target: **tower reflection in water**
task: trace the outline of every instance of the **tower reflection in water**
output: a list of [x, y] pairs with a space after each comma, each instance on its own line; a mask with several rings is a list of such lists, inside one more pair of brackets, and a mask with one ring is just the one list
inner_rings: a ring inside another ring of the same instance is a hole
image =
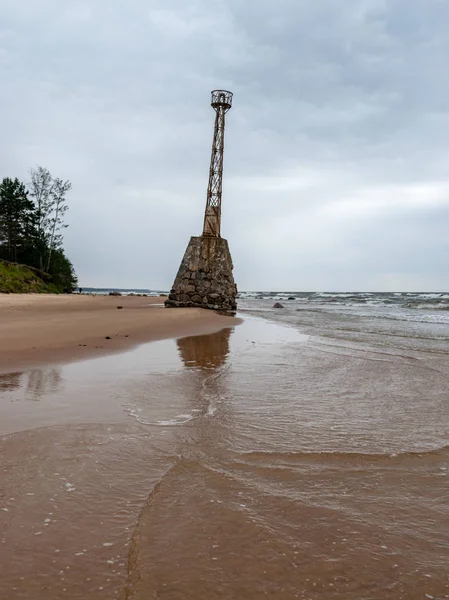
[[178, 351], [181, 358], [187, 368], [212, 369], [216, 369], [223, 366], [226, 362], [229, 352], [229, 344], [232, 328], [229, 328], [210, 335], [205, 335], [182, 338], [177, 340]]
[[[234, 329], [228, 328], [211, 335], [196, 336], [177, 340], [179, 354], [186, 368], [186, 375], [189, 381], [185, 388], [185, 392], [188, 396], [188, 402], [191, 412], [199, 417], [193, 420], [188, 430], [189, 446], [191, 451], [195, 447], [195, 453], [203, 451], [208, 452], [210, 456], [216, 452], [226, 440], [229, 430], [230, 421], [232, 421], [232, 412], [226, 400], [229, 393], [228, 374], [230, 363], [228, 362], [230, 337]], [[186, 445], [182, 452], [186, 456]]]

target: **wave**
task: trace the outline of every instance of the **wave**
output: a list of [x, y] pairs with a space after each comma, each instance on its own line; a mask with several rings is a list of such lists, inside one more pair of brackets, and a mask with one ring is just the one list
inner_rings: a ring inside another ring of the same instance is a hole
[[134, 295], [155, 296], [166, 295], [169, 293], [167, 291], [159, 290], [153, 290], [141, 288], [102, 288], [86, 287], [82, 287], [83, 293], [93, 295], [109, 295], [110, 292], [120, 292], [124, 296]]
[[449, 302], [442, 302], [441, 298], [437, 298], [433, 302], [429, 300], [426, 302], [415, 301], [406, 303], [402, 305], [402, 308], [414, 309], [431, 310], [449, 310]]
[[398, 292], [393, 293], [377, 292], [300, 292], [248, 292], [239, 292], [238, 299], [243, 300], [288, 301], [294, 301], [307, 304], [325, 305], [332, 304], [338, 304], [350, 306], [364, 304], [371, 306], [395, 305], [399, 308], [428, 309], [449, 309], [449, 294], [445, 293], [423, 292], [424, 293]]
[[376, 294], [369, 292], [351, 292], [339, 293], [321, 292], [317, 292], [313, 295], [318, 298], [339, 298], [343, 299], [350, 298], [357, 298], [370, 297]]
[[449, 451], [449, 444], [437, 448], [417, 450], [400, 450], [392, 452], [378, 453], [351, 451], [294, 451], [290, 452], [274, 451], [246, 451], [236, 452], [235, 454], [240, 457], [251, 460], [266, 460], [284, 462], [305, 461], [314, 462], [318, 461], [335, 462], [340, 462], [344, 461], [349, 462], [365, 461], [375, 462], [382, 461], [403, 460], [404, 458], [415, 459], [420, 459], [432, 457], [437, 458], [440, 456], [446, 458]]

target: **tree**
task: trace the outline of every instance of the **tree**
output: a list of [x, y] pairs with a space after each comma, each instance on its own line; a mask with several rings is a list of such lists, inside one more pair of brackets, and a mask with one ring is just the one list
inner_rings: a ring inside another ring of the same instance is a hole
[[31, 195], [34, 199], [36, 207], [38, 221], [37, 223], [38, 235], [42, 234], [48, 226], [48, 214], [50, 210], [50, 197], [52, 185], [52, 177], [48, 169], [46, 169], [38, 165], [37, 168], [30, 170], [31, 182], [30, 181]]
[[62, 251], [63, 231], [67, 226], [63, 220], [67, 211], [66, 194], [71, 188], [71, 182], [52, 177], [48, 169], [39, 166], [31, 171], [30, 193], [18, 179], [4, 178], [0, 183], [0, 258], [15, 262], [20, 262], [34, 269], [37, 276], [47, 283], [53, 285], [54, 291], [73, 292], [77, 285], [77, 278], [72, 264]]
[[64, 223], [64, 216], [69, 207], [65, 202], [66, 193], [71, 189], [72, 185], [70, 181], [63, 181], [57, 177], [53, 183], [51, 191], [52, 207], [52, 212], [49, 219], [49, 223], [50, 227], [49, 231], [48, 248], [48, 255], [47, 259], [46, 270], [49, 271], [53, 251], [62, 247], [62, 234], [58, 233], [69, 225]]
[[28, 197], [28, 193], [24, 185], [17, 179], [4, 178], [0, 184], [0, 246], [2, 246], [2, 255], [11, 261], [16, 262], [18, 261], [27, 244], [36, 234], [36, 222], [37, 218], [33, 203]]
[[73, 265], [65, 255], [62, 249], [55, 249], [53, 252], [53, 256], [49, 273], [52, 277], [52, 282], [65, 293], [71, 293], [77, 288], [77, 277], [75, 273]]
[[62, 247], [62, 237], [61, 230], [69, 226], [64, 223], [64, 216], [68, 208], [66, 201], [66, 194], [72, 187], [70, 181], [64, 181], [58, 178], [54, 179], [49, 170], [38, 165], [35, 169], [31, 169], [30, 173], [31, 179], [30, 185], [31, 189], [31, 195], [34, 199], [37, 217], [37, 232], [38, 240], [36, 245], [39, 249], [39, 268], [43, 270], [50, 271], [51, 262], [54, 251]]

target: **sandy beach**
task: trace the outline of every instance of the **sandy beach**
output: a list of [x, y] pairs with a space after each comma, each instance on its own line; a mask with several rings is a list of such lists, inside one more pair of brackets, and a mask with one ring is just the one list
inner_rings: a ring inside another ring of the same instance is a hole
[[165, 310], [163, 304], [165, 297], [147, 297], [83, 295], [0, 294], [0, 374], [19, 369], [58, 362], [66, 362], [123, 350], [145, 342], [159, 339], [182, 337], [190, 335], [211, 333], [236, 322], [214, 312], [200, 309]]

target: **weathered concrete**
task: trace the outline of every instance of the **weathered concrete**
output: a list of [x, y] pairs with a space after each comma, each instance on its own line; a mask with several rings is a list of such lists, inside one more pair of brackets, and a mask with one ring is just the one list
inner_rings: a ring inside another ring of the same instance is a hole
[[232, 273], [233, 265], [227, 241], [219, 237], [201, 237], [191, 237], [166, 304], [167, 307], [199, 307], [216, 310], [227, 311], [235, 311], [237, 290]]

